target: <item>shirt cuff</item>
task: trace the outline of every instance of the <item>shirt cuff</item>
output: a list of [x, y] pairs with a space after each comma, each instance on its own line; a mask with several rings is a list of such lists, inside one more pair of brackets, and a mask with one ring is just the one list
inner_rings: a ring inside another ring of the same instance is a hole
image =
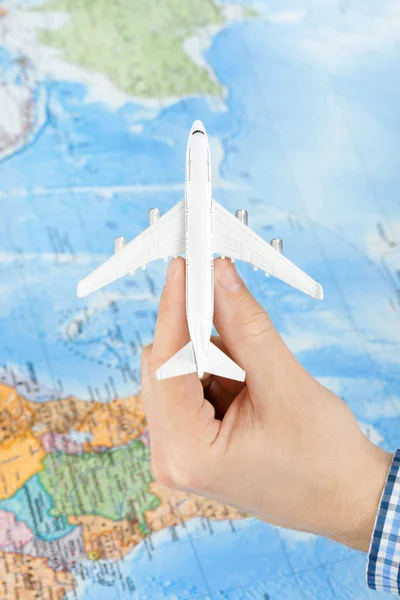
[[389, 592], [395, 595], [400, 595], [400, 448], [394, 455], [383, 491], [376, 519], [369, 552], [367, 566], [367, 582], [369, 587], [374, 590]]

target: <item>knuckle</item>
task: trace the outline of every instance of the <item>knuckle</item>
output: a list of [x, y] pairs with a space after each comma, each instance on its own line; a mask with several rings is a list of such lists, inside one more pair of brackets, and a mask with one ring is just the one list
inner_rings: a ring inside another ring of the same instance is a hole
[[183, 454], [186, 459], [179, 458], [175, 460], [171, 457], [167, 464], [167, 473], [175, 488], [184, 491], [200, 493], [209, 489], [212, 490], [215, 488], [215, 482], [213, 479], [214, 469], [210, 468], [209, 460], [205, 460], [197, 454], [188, 452], [186, 453], [180, 453], [180, 458]]
[[168, 293], [168, 286], [166, 286], [162, 295], [161, 296], [159, 304], [159, 313], [165, 313], [167, 314], [172, 312], [176, 310], [176, 300], [172, 297], [170, 293]]
[[154, 479], [158, 482], [167, 487], [174, 488], [174, 483], [171, 478], [162, 461], [158, 460], [156, 457], [152, 456], [151, 467]]
[[193, 483], [192, 478], [190, 474], [190, 470], [186, 466], [180, 465], [175, 462], [171, 461], [168, 465], [168, 475], [170, 479], [173, 483], [173, 487], [179, 490], [184, 490], [193, 489]]
[[149, 379], [151, 383], [157, 381], [157, 377], [156, 373], [158, 368], [166, 361], [154, 351], [154, 346], [150, 346], [150, 350], [147, 354], [145, 366], [147, 370], [147, 374]]
[[241, 306], [239, 308], [236, 320], [238, 325], [242, 331], [244, 336], [250, 339], [259, 339], [270, 333], [273, 329], [272, 323], [266, 312], [260, 307], [249, 310], [248, 303], [246, 302]]
[[153, 345], [151, 344], [144, 349], [141, 358], [141, 366], [142, 378], [147, 376], [148, 379], [151, 384], [157, 379], [156, 375], [156, 371], [158, 367], [155, 364], [154, 360], [154, 356]]
[[141, 358], [141, 364], [142, 370], [148, 369], [147, 368], [147, 366], [149, 362], [150, 357], [152, 353], [152, 349], [153, 345], [151, 344], [147, 346], [143, 349], [143, 350]]
[[184, 491], [200, 489], [198, 478], [195, 477], [196, 469], [195, 465], [191, 465], [191, 461], [186, 459], [184, 462], [178, 460], [172, 456], [160, 455], [152, 453], [151, 463], [152, 471], [155, 480], [167, 487]]

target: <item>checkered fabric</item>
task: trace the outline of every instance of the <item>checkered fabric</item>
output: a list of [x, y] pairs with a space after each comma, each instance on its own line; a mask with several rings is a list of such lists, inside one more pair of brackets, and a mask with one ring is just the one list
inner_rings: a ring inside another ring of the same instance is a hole
[[382, 496], [378, 511], [370, 547], [367, 566], [367, 583], [371, 589], [388, 592], [400, 597], [400, 449], [394, 455]]

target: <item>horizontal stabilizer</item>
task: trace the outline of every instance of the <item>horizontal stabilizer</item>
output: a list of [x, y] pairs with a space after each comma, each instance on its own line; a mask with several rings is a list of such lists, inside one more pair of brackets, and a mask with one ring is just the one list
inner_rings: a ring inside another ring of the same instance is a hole
[[205, 372], [217, 375], [234, 380], [243, 381], [245, 380], [245, 371], [238, 366], [238, 365], [216, 346], [210, 342], [206, 361]]
[[158, 380], [159, 380], [197, 372], [196, 361], [191, 340], [189, 343], [180, 350], [171, 358], [158, 369], [156, 374]]

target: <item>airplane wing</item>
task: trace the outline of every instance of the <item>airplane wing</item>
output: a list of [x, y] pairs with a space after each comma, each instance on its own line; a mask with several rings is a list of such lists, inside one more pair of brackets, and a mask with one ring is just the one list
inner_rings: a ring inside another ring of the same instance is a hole
[[323, 299], [323, 287], [311, 278], [279, 252], [223, 207], [213, 200], [213, 230], [214, 252], [223, 256], [244, 261], [263, 271], [268, 275], [272, 275], [299, 290], [317, 299]]
[[137, 269], [145, 266], [148, 262], [163, 258], [165, 259], [182, 253], [185, 249], [185, 213], [184, 200], [182, 200], [135, 238], [85, 278], [79, 282], [77, 292], [78, 297], [83, 297]]

